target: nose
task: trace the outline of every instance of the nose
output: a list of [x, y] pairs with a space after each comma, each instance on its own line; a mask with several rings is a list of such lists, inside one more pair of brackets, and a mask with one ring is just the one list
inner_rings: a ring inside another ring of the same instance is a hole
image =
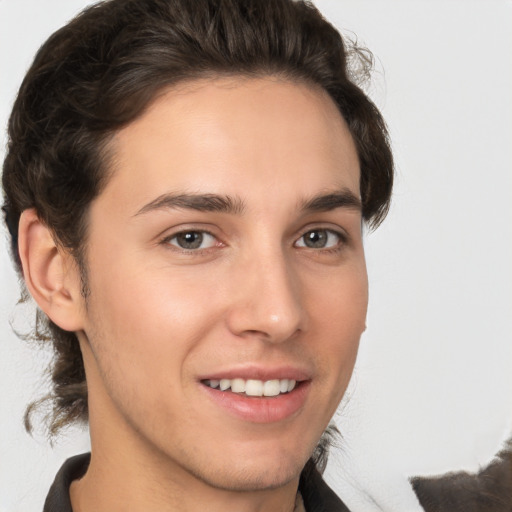
[[286, 341], [305, 328], [306, 324], [306, 315], [303, 307], [301, 282], [281, 251], [274, 251], [270, 254], [257, 253], [245, 258], [237, 267], [232, 278], [230, 289], [232, 298], [227, 316], [228, 329], [237, 336], [246, 337], [258, 337], [272, 343], [278, 343]]

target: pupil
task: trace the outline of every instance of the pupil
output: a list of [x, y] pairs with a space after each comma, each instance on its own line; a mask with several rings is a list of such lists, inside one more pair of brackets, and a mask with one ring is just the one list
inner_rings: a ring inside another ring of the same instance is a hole
[[196, 232], [185, 232], [187, 233], [182, 233], [177, 236], [177, 240], [179, 245], [183, 248], [188, 249], [195, 249], [200, 247], [202, 243], [203, 239], [202, 233]]
[[324, 247], [327, 241], [327, 235], [325, 231], [311, 231], [305, 235], [305, 242], [306, 246], [313, 248], [320, 248]]

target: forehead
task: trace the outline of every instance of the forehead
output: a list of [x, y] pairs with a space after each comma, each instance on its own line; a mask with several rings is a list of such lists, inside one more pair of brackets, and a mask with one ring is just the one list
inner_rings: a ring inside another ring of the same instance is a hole
[[271, 78], [222, 78], [224, 79], [195, 81], [166, 91], [155, 100], [142, 116], [116, 134], [113, 140], [114, 163], [113, 176], [105, 191], [112, 199], [127, 202], [130, 196], [141, 205], [162, 193], [176, 191], [231, 194], [248, 198], [263, 194], [266, 198], [308, 194], [308, 189], [314, 194], [323, 189], [349, 188], [359, 197], [359, 164], [354, 144], [347, 126], [334, 103], [325, 91], [308, 85]]

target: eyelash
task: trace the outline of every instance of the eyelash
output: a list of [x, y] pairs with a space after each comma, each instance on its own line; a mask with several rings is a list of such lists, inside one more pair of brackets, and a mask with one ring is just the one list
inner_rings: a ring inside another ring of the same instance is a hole
[[[197, 255], [204, 254], [214, 249], [225, 245], [218, 240], [216, 236], [207, 230], [201, 229], [189, 229], [187, 230], [183, 230], [163, 238], [160, 243], [167, 246], [172, 246], [173, 250], [181, 252], [188, 255]], [[306, 230], [294, 243], [294, 247], [313, 250], [313, 251], [321, 253], [339, 253], [348, 242], [346, 233], [328, 228], [319, 227]], [[213, 246], [204, 248], [183, 248], [176, 244], [172, 244], [171, 241], [182, 235], [193, 234], [193, 233], [211, 237], [217, 241]], [[326, 233], [328, 237], [334, 235], [339, 239], [335, 246], [325, 248], [321, 247], [317, 248], [309, 247], [305, 245], [297, 246], [297, 243], [307, 235], [316, 232], [322, 232]]]

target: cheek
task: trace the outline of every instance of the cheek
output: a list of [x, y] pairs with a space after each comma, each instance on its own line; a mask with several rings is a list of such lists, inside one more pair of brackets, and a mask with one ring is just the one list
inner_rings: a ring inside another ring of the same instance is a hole
[[208, 347], [212, 350], [212, 339], [225, 339], [224, 320], [227, 297], [231, 295], [226, 288], [233, 286], [232, 279], [226, 279], [227, 269], [211, 269], [198, 265], [193, 268], [148, 263], [139, 259], [127, 257], [106, 268], [98, 269], [91, 284], [91, 305], [95, 308], [89, 324], [99, 340], [95, 349], [101, 366], [110, 366], [112, 371], [121, 374], [127, 370], [131, 373], [126, 377], [140, 384], [144, 382], [158, 383], [163, 387], [169, 387], [178, 377], [183, 382], [189, 382], [194, 362], [200, 359]]
[[139, 381], [145, 379], [167, 381], [172, 373], [181, 372], [181, 363], [207, 333], [218, 315], [215, 311], [215, 301], [209, 300], [204, 291], [188, 280], [183, 281], [170, 273], [169, 268], [152, 271], [130, 272], [126, 266], [118, 265], [107, 272], [97, 273], [91, 285], [90, 310], [90, 341], [102, 364], [112, 366], [111, 371], [129, 372], [129, 378]]
[[[204, 294], [197, 293], [196, 288], [165, 279], [165, 273], [159, 272], [157, 276], [146, 273], [138, 275], [127, 273], [121, 267], [108, 274], [109, 286], [91, 283], [90, 331], [86, 333], [93, 351], [100, 384], [105, 390], [116, 407], [129, 417], [144, 417], [148, 424], [157, 429], [159, 424], [167, 424], [177, 411], [187, 406], [182, 399], [190, 391], [191, 361], [200, 352], [201, 342], [207, 335], [216, 316], [210, 300], [209, 311]], [[129, 279], [120, 279], [128, 274]]]
[[336, 276], [332, 276], [316, 294], [310, 293], [309, 307], [311, 326], [315, 334], [314, 338], [318, 340], [316, 350], [319, 360], [319, 366], [328, 369], [324, 374], [325, 378], [331, 380], [332, 385], [339, 388], [342, 393], [349, 380], [356, 359], [360, 338], [365, 329], [368, 300], [368, 289], [366, 269], [363, 263], [340, 270]]
[[351, 339], [364, 331], [368, 304], [368, 285], [366, 267], [362, 259], [323, 277], [319, 280], [311, 280], [308, 284], [308, 291], [304, 294], [308, 299], [308, 309], [312, 317], [317, 319], [327, 328], [339, 332], [339, 339]]

